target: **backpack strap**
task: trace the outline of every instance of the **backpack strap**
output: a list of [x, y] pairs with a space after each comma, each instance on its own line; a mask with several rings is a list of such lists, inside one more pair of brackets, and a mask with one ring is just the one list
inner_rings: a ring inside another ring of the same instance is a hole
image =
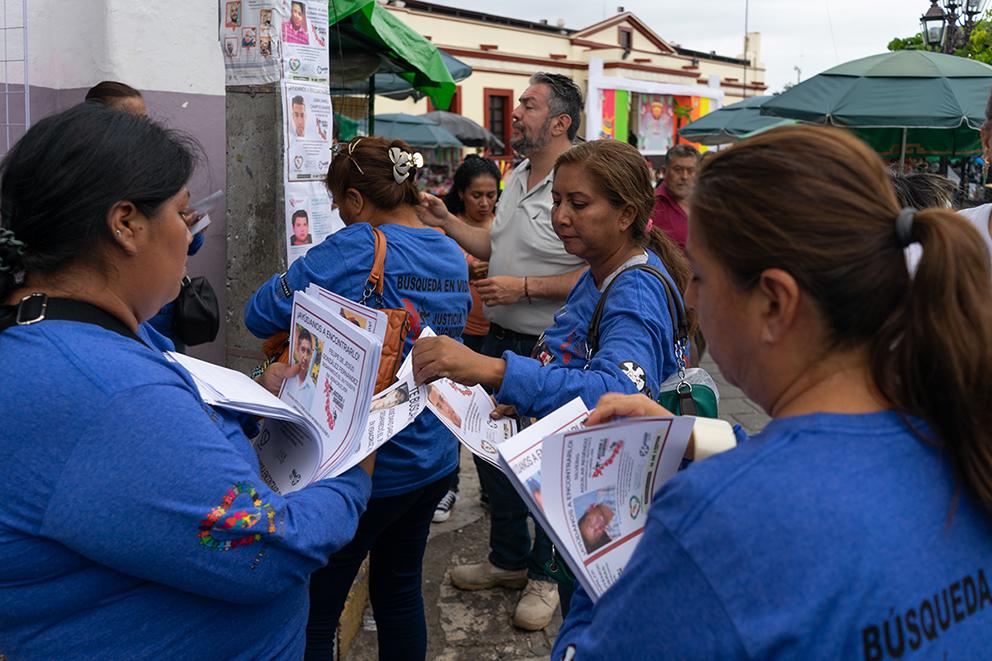
[[649, 264], [638, 264], [627, 267], [617, 274], [602, 293], [591, 319], [587, 335], [588, 360], [599, 350], [599, 327], [604, 311], [609, 292], [613, 286], [625, 273], [636, 270], [645, 271], [656, 277], [662, 284], [665, 290], [669, 312], [674, 324], [675, 346], [679, 347], [680, 342], [688, 342], [688, 322], [683, 303], [677, 294], [675, 286], [660, 270]]
[[99, 326], [145, 345], [144, 341], [134, 333], [119, 319], [95, 305], [75, 299], [49, 297], [40, 293], [33, 293], [21, 299], [20, 304], [0, 307], [0, 332], [15, 325], [22, 326], [31, 325], [47, 320], [65, 320], [82, 322]]
[[373, 227], [372, 229], [374, 240], [374, 254], [373, 265], [360, 303], [365, 304], [370, 297], [374, 294], [381, 301], [384, 289], [384, 267], [387, 249], [387, 240], [385, 234], [377, 228]]

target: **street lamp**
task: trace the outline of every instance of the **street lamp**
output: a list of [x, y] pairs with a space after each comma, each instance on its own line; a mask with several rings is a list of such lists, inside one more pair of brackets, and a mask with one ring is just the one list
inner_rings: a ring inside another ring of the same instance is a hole
[[921, 18], [922, 35], [925, 46], [929, 49], [938, 49], [945, 53], [953, 53], [968, 43], [977, 18], [982, 14], [987, 0], [931, 0], [931, 6]]

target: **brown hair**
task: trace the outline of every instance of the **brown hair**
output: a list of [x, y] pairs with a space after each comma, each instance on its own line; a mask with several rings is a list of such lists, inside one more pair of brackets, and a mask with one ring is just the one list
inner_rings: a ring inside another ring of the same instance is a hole
[[988, 254], [979, 235], [965, 220], [946, 208], [916, 211], [909, 237], [924, 248], [915, 276], [911, 277], [894, 226], [901, 209], [882, 160], [866, 145], [845, 131], [826, 127], [796, 126], [776, 129], [741, 142], [704, 164], [690, 202], [692, 228], [741, 289], [751, 288], [766, 268], [787, 270], [817, 306], [827, 326], [833, 348], [862, 346], [869, 350], [871, 375], [876, 388], [899, 412], [918, 416], [928, 423], [951, 458], [953, 468], [987, 511], [992, 512], [992, 393], [988, 384], [992, 368], [992, 282]]
[[637, 244], [648, 248], [657, 254], [681, 291], [685, 291], [690, 275], [688, 263], [678, 246], [660, 228], [653, 228], [650, 232], [644, 233], [655, 203], [653, 178], [643, 156], [637, 149], [626, 143], [610, 140], [596, 140], [574, 146], [557, 158], [555, 168], [565, 165], [577, 165], [595, 180], [611, 205], [617, 209], [629, 204], [636, 209], [635, 219], [630, 229], [630, 233]]
[[419, 192], [415, 183], [416, 169], [411, 169], [408, 178], [402, 183], [397, 183], [394, 177], [393, 165], [388, 152], [392, 146], [412, 154], [413, 150], [406, 142], [399, 140], [388, 141], [380, 136], [357, 137], [336, 146], [336, 154], [332, 159], [324, 184], [334, 197], [340, 197], [350, 188], [356, 189], [377, 207], [384, 210], [394, 209], [402, 204], [419, 205]]
[[102, 81], [89, 89], [85, 97], [85, 101], [96, 101], [108, 105], [119, 99], [130, 98], [143, 98], [141, 93], [136, 89], [124, 83], [116, 81]]

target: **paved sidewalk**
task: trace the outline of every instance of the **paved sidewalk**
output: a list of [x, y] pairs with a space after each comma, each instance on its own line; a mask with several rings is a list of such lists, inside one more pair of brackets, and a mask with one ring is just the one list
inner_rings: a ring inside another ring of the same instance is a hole
[[[453, 587], [448, 577], [449, 568], [459, 564], [477, 562], [487, 557], [489, 528], [487, 512], [479, 505], [479, 489], [477, 473], [468, 451], [463, 449], [461, 465], [461, 496], [448, 522], [433, 525], [424, 565], [424, 592], [428, 629], [428, 659], [442, 661], [528, 661], [548, 658], [554, 638], [561, 624], [561, 616], [557, 614], [549, 627], [543, 632], [525, 632], [512, 627], [511, 619], [520, 591], [503, 589], [463, 592]], [[738, 389], [724, 381], [712, 360], [704, 359], [703, 365], [716, 380], [721, 395], [720, 404], [721, 417], [734, 424], [740, 423], [750, 434], [759, 431], [767, 423], [768, 417]], [[354, 640], [347, 661], [376, 661], [377, 645], [371, 610], [366, 608], [364, 628]]]

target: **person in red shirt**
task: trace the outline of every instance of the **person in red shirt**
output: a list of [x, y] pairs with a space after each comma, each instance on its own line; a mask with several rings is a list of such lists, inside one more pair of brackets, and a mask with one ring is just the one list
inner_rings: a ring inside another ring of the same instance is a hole
[[663, 178], [663, 182], [656, 188], [654, 209], [651, 218], [652, 223], [668, 234], [684, 251], [687, 237], [688, 220], [687, 215], [688, 199], [693, 187], [701, 158], [698, 150], [690, 145], [680, 144], [674, 146], [667, 152]]

